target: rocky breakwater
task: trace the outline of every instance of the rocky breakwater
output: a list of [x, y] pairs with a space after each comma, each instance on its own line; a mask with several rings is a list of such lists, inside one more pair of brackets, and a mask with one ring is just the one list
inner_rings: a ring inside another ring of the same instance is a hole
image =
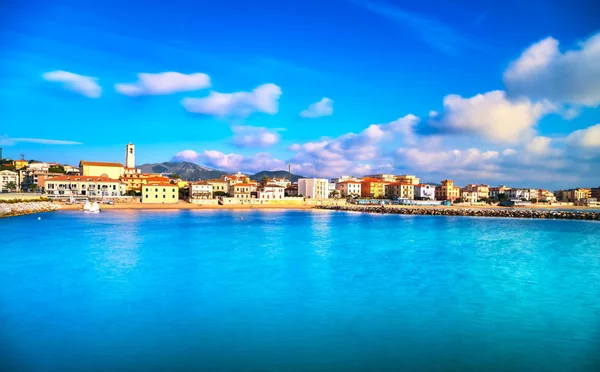
[[433, 207], [397, 207], [363, 206], [350, 205], [346, 206], [315, 206], [316, 209], [373, 213], [416, 215], [462, 216], [487, 217], [526, 218], [549, 219], [584, 220], [593, 220], [600, 221], [600, 213], [596, 212], [540, 210], [528, 209], [500, 209], [478, 208], [455, 208]]
[[33, 202], [2, 203], [0, 203], [0, 217], [5, 217], [22, 215], [35, 213], [44, 212], [54, 211], [60, 209], [60, 204], [51, 202], [41, 201], [35, 201]]

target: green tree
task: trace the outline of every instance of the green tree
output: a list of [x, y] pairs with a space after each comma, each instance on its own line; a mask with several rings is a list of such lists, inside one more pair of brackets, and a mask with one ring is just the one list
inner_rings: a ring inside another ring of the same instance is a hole
[[213, 192], [213, 194], [214, 197], [220, 197], [218, 196], [224, 197], [228, 197], [229, 195], [229, 194], [223, 191], [217, 191]]
[[37, 184], [33, 184], [29, 186], [28, 189], [31, 192], [38, 192], [39, 190], [39, 186]]
[[136, 194], [137, 194], [135, 190], [130, 190], [126, 192], [126, 195], [131, 196], [136, 196]]
[[15, 191], [17, 188], [17, 186], [15, 182], [13, 181], [11, 181], [6, 184], [6, 189], [7, 187], [8, 191]]
[[170, 175], [169, 174], [169, 178], [174, 179], [179, 179], [180, 177], [180, 176], [174, 173]]
[[48, 171], [51, 173], [65, 173], [64, 167], [62, 165], [59, 165], [55, 166], [49, 167]]
[[464, 199], [462, 198], [458, 198], [454, 200], [454, 204], [463, 203], [464, 203]]

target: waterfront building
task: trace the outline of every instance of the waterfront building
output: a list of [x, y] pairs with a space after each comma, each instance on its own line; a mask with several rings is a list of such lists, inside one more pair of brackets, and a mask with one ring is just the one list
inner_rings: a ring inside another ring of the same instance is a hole
[[443, 180], [440, 187], [435, 188], [436, 199], [441, 200], [446, 200], [453, 201], [461, 196], [461, 191], [460, 187], [454, 185], [454, 182], [451, 180]]
[[298, 184], [296, 183], [297, 184], [292, 184], [285, 189], [284, 193], [286, 197], [296, 197], [299, 195], [298, 190]]
[[552, 203], [556, 202], [557, 200], [556, 196], [551, 192], [547, 190], [538, 190], [538, 195], [537, 199], [541, 202]]
[[189, 184], [189, 197], [193, 199], [213, 199], [213, 185], [208, 183], [207, 181], [200, 181], [198, 182], [194, 182]]
[[591, 191], [590, 193], [592, 198], [596, 198], [596, 199], [600, 200], [600, 186], [596, 188], [591, 188], [590, 191]]
[[397, 180], [395, 175], [391, 174], [375, 174], [373, 175], [367, 175], [363, 177], [366, 179], [374, 179], [381, 180], [387, 182], [396, 182]]
[[421, 200], [435, 200], [435, 193], [436, 187], [432, 185], [426, 184], [418, 184], [414, 186], [414, 199]]
[[155, 204], [177, 204], [179, 199], [179, 189], [176, 184], [172, 184], [168, 182], [150, 182], [142, 187], [142, 203]]
[[207, 183], [213, 187], [212, 190], [214, 196], [215, 191], [216, 192], [222, 192], [228, 194], [230, 190], [228, 182], [223, 180], [208, 180]]
[[[520, 188], [511, 188], [513, 189], [506, 190], [505, 193], [508, 199], [515, 200], [520, 200], [524, 199], [526, 200], [530, 200], [530, 189]], [[536, 196], [537, 194], [537, 189], [536, 191]]]
[[298, 194], [308, 198], [319, 199], [327, 199], [329, 196], [329, 183], [327, 179], [317, 178], [300, 178], [298, 181]]
[[463, 189], [463, 191], [465, 191], [477, 193], [478, 199], [486, 199], [490, 197], [490, 189], [489, 185], [481, 184], [467, 184]]
[[280, 185], [272, 184], [267, 184], [259, 189], [257, 192], [257, 198], [263, 200], [267, 200], [274, 199], [279, 200], [284, 199], [285, 195], [285, 187]]
[[340, 193], [340, 197], [361, 197], [361, 183], [356, 181], [349, 180], [336, 183], [336, 188]]
[[390, 199], [407, 199], [414, 200], [414, 190], [415, 186], [411, 183], [394, 182], [390, 183], [384, 185], [384, 194], [385, 198]]
[[417, 177], [413, 175], [399, 175], [395, 177], [395, 182], [406, 183], [414, 185], [418, 185], [420, 182], [420, 178]]
[[[17, 172], [6, 170], [2, 170], [4, 171], [0, 171], [0, 192], [13, 191], [20, 189], [19, 180], [19, 176]], [[14, 190], [9, 190], [9, 185], [14, 183]]]
[[479, 199], [478, 198], [478, 192], [466, 191], [463, 190], [461, 196], [461, 197], [465, 203], [477, 203]]
[[66, 174], [60, 173], [54, 173], [38, 171], [22, 169], [19, 171], [21, 186], [21, 188], [25, 190], [30, 190], [35, 188], [40, 191], [44, 192], [46, 180], [56, 177], [62, 176]]
[[366, 178], [361, 181], [361, 197], [380, 198], [385, 198], [385, 185], [392, 182], [383, 181], [383, 179], [370, 178]]
[[85, 176], [62, 175], [54, 177], [45, 180], [44, 188], [47, 195], [62, 196], [77, 196], [100, 197], [115, 197], [122, 196], [125, 192], [125, 184], [118, 180], [102, 176], [91, 177]]
[[231, 192], [229, 196], [240, 199], [248, 199], [252, 197], [252, 193], [257, 191], [256, 184], [252, 183], [236, 183], [230, 187]]
[[266, 184], [271, 185], [275, 185], [283, 187], [284, 189], [291, 185], [291, 181], [285, 178], [269, 178], [268, 180], [267, 178]]
[[228, 182], [230, 186], [235, 184], [238, 183], [248, 183], [252, 180], [246, 175], [241, 173], [242, 172], [237, 172], [236, 174], [232, 175], [223, 175], [221, 176], [221, 180], [226, 181]]
[[508, 187], [503, 185], [495, 188], [489, 188], [488, 198], [489, 196], [489, 198], [498, 200], [504, 197], [502, 195], [506, 195], [507, 191], [512, 189]]

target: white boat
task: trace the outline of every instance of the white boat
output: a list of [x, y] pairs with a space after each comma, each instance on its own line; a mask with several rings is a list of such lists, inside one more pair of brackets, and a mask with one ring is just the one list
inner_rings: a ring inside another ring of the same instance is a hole
[[99, 213], [100, 211], [99, 205], [98, 202], [94, 202], [91, 206], [90, 210], [88, 211], [91, 213]]
[[88, 201], [86, 201], [85, 206], [84, 204], [83, 210], [87, 212], [90, 211], [91, 207], [91, 203]]

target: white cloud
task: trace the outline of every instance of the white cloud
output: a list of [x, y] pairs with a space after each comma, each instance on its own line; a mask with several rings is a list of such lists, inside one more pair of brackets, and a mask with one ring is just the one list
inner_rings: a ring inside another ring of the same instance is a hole
[[409, 165], [413, 169], [425, 170], [428, 172], [444, 172], [449, 173], [458, 169], [471, 169], [492, 171], [495, 167], [496, 162], [500, 158], [500, 154], [496, 151], [482, 151], [478, 149], [472, 148], [465, 150], [460, 150], [456, 149], [447, 151], [424, 151], [418, 148], [402, 148], [396, 153], [402, 157], [402, 161]]
[[163, 72], [154, 74], [150, 73], [138, 73], [138, 82], [132, 83], [123, 83], [115, 84], [115, 90], [120, 93], [129, 96], [154, 95], [161, 95], [198, 90], [208, 88], [211, 84], [210, 77], [203, 73], [184, 74], [177, 72]]
[[11, 138], [5, 135], [0, 137], [0, 145], [10, 146], [20, 142], [31, 143], [43, 144], [50, 145], [79, 145], [83, 143], [73, 141], [57, 140], [48, 139], [28, 138]]
[[444, 110], [440, 117], [431, 119], [430, 126], [435, 131], [441, 133], [474, 134], [494, 143], [517, 143], [534, 135], [534, 127], [539, 119], [545, 114], [557, 110], [555, 106], [547, 102], [534, 103], [527, 99], [522, 99], [511, 101], [507, 99], [504, 91], [492, 91], [484, 94], [479, 94], [470, 98], [464, 98], [458, 95], [449, 95], [444, 98]]
[[184, 98], [181, 102], [187, 111], [194, 113], [209, 115], [217, 117], [246, 117], [253, 113], [260, 112], [273, 115], [278, 112], [278, 101], [282, 93], [281, 88], [274, 84], [262, 84], [250, 92], [219, 93], [212, 91], [208, 97], [202, 98]]
[[236, 125], [231, 128], [234, 134], [233, 141], [234, 144], [240, 147], [268, 147], [277, 143], [280, 138], [279, 134], [273, 130], [262, 127]]
[[531, 153], [540, 154], [547, 154], [550, 150], [550, 146], [552, 139], [548, 137], [536, 136], [529, 141], [525, 146], [525, 150]]
[[538, 42], [527, 48], [518, 59], [512, 62], [504, 74], [504, 81], [510, 96], [524, 96], [534, 99], [546, 99], [557, 102], [596, 107], [600, 104], [600, 51], [600, 32], [579, 44], [579, 48], [560, 53], [559, 49], [559, 43], [556, 39], [549, 37]]
[[90, 98], [99, 98], [101, 95], [102, 89], [96, 81], [99, 79], [93, 77], [85, 76], [65, 71], [53, 71], [45, 73], [42, 75], [45, 80], [52, 82], [62, 83], [63, 87], [68, 90], [72, 91]]
[[566, 141], [569, 145], [583, 149], [600, 148], [600, 124], [597, 124], [584, 129], [578, 130], [573, 132], [567, 136]]
[[245, 156], [233, 153], [227, 154], [214, 150], [205, 150], [199, 157], [199, 161], [207, 165], [217, 169], [229, 171], [256, 172], [264, 170], [278, 170], [287, 169], [286, 163], [278, 159], [274, 158], [269, 153], [258, 153], [253, 156]]
[[307, 109], [302, 111], [300, 114], [301, 117], [306, 118], [316, 118], [324, 116], [329, 116], [333, 114], [333, 105], [334, 101], [332, 99], [324, 97], [319, 101], [310, 105]]
[[506, 148], [508, 149], [503, 150], [502, 155], [507, 156], [509, 156], [514, 155], [518, 153], [515, 149], [510, 148]]
[[178, 152], [173, 158], [174, 161], [187, 162], [196, 162], [200, 156], [196, 151], [192, 150], [185, 150]]

